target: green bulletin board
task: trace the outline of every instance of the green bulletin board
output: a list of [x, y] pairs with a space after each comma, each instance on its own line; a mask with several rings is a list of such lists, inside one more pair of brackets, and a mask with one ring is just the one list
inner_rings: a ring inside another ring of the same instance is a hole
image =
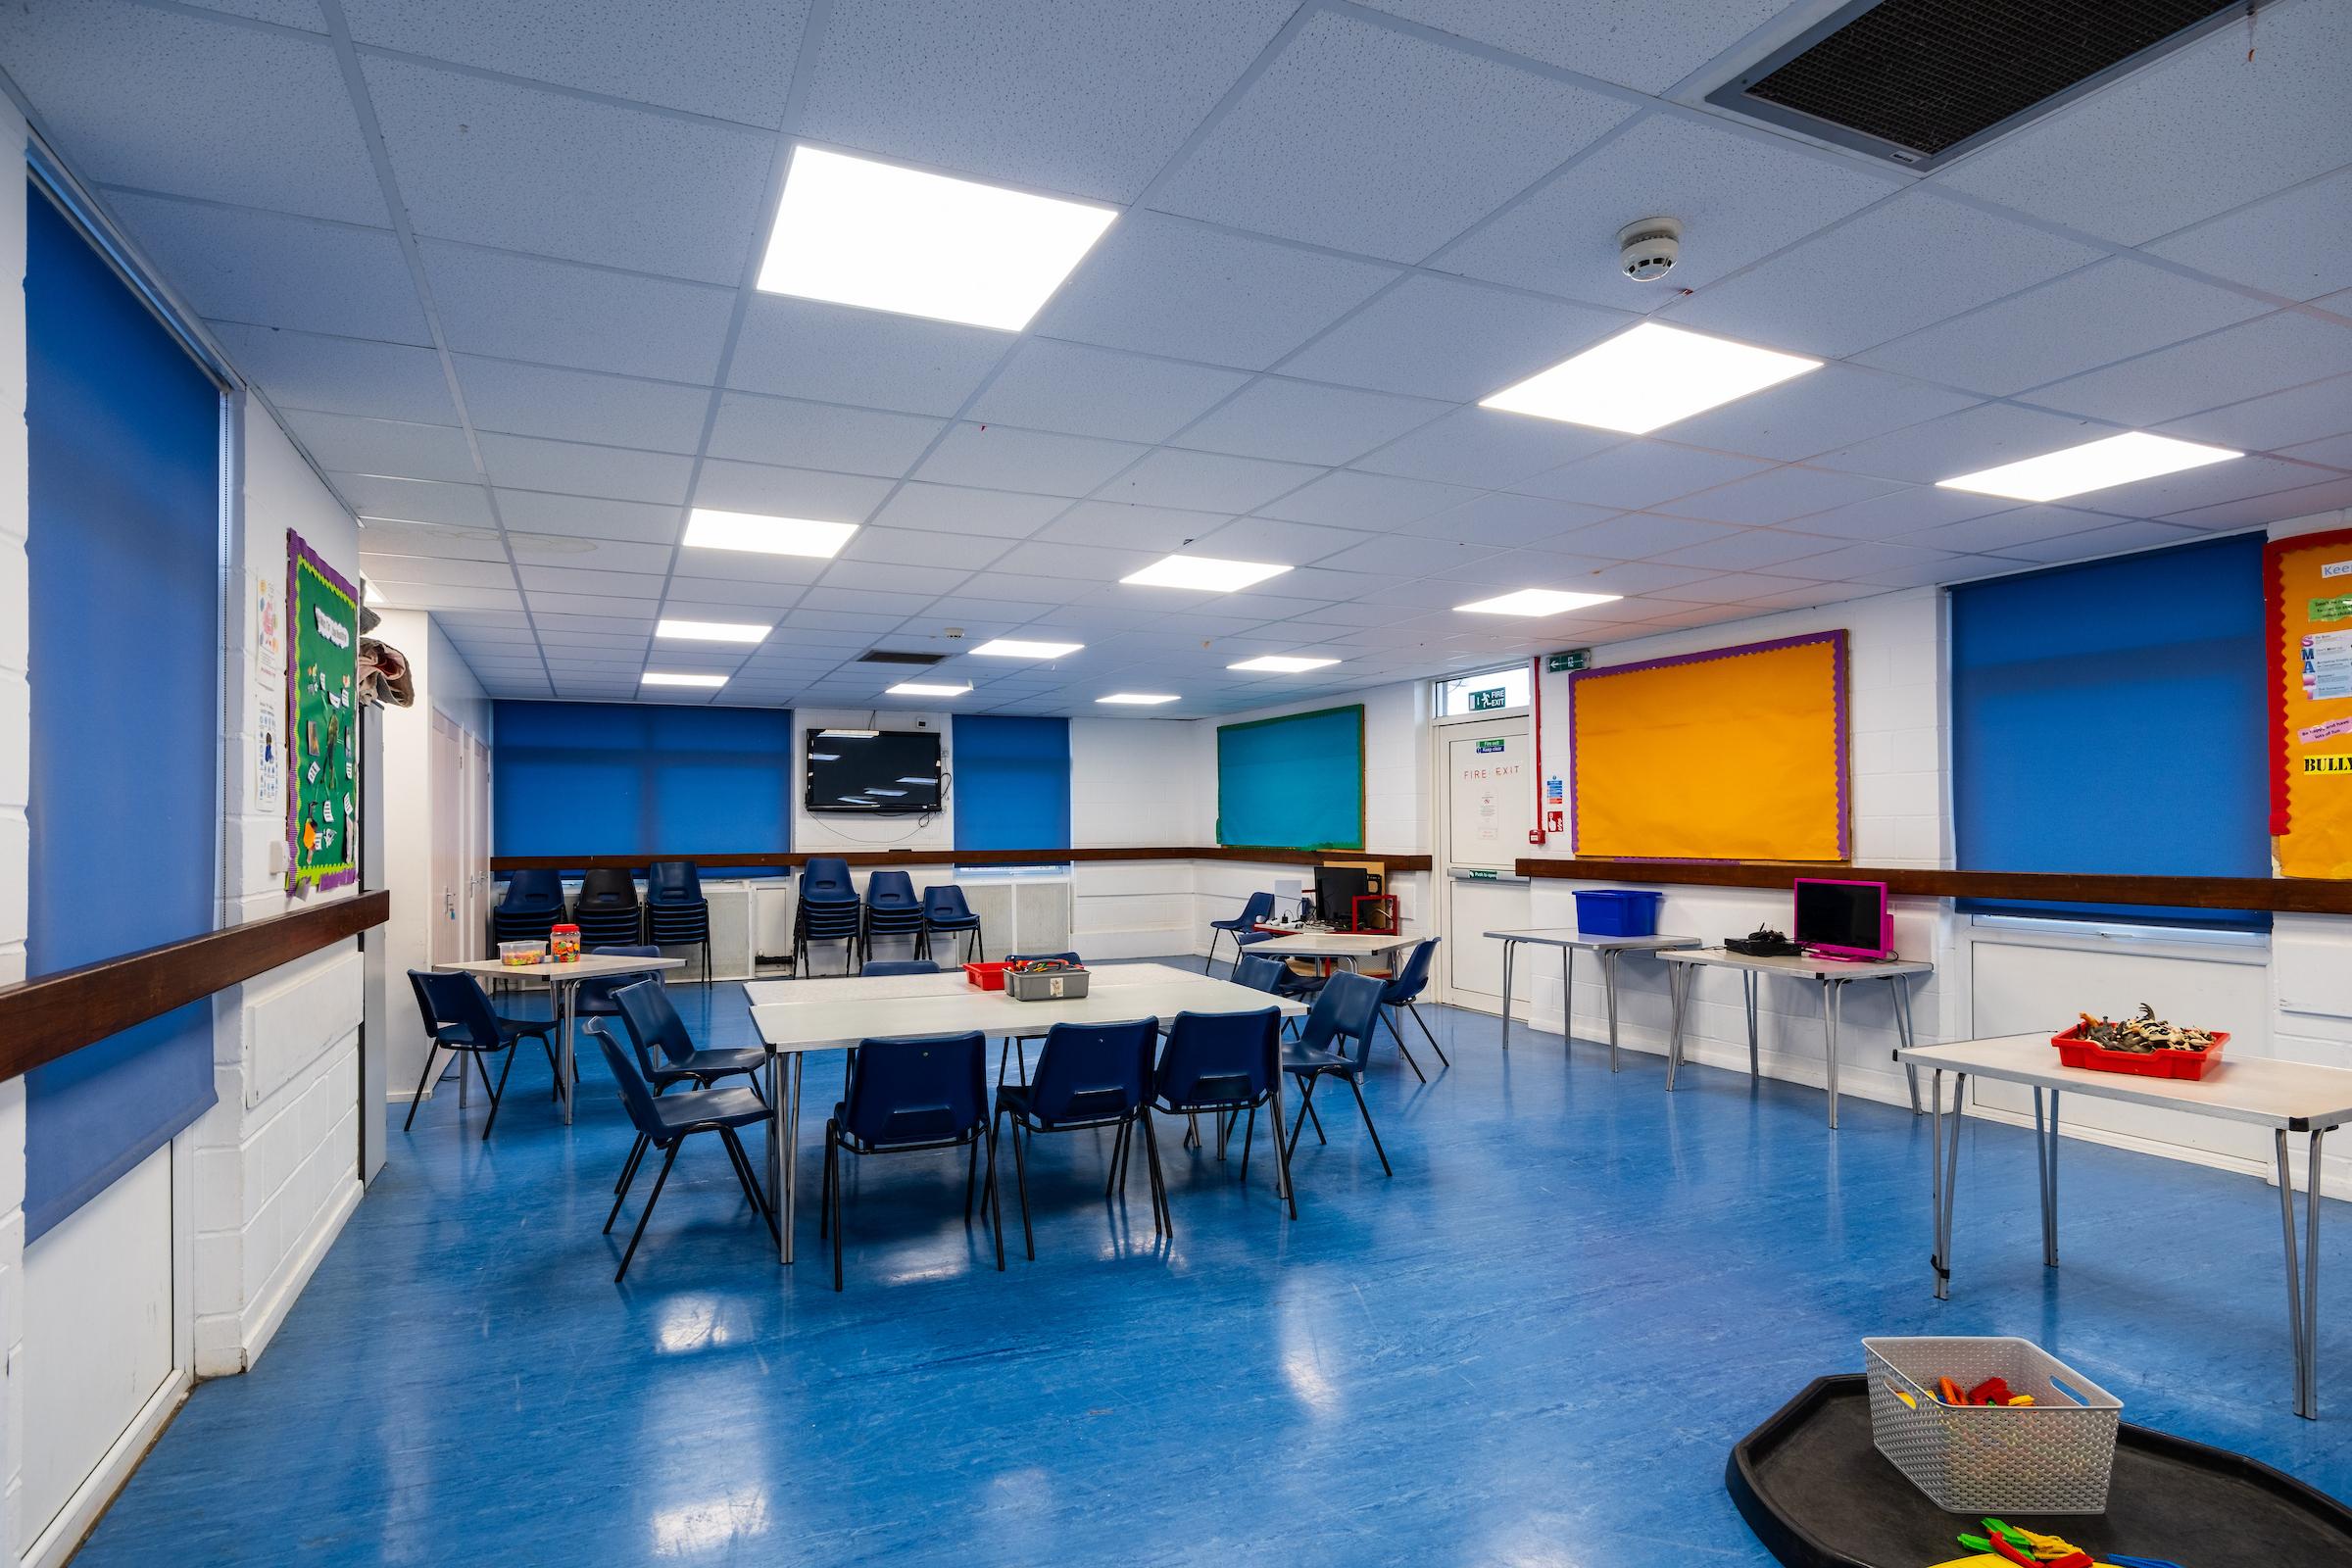
[[289, 529], [289, 638], [287, 714], [288, 888], [297, 891], [307, 883], [325, 890], [356, 881], [357, 730], [355, 697], [359, 612], [355, 588]]
[[1362, 849], [1364, 845], [1363, 708], [1361, 704], [1218, 727], [1218, 844], [1304, 849]]

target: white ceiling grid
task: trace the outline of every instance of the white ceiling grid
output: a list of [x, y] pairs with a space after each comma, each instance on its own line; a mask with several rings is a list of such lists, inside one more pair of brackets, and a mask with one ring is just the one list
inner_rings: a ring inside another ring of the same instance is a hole
[[[2284, 0], [2225, 30], [1923, 179], [1706, 109], [1704, 91], [1822, 11], [1816, 0], [1200, 0], [1156, 7], [1070, 0], [775, 0], [485, 6], [431, 0], [27, 0], [0, 14], [0, 58], [41, 128], [216, 336], [363, 520], [363, 568], [388, 604], [431, 610], [493, 695], [629, 699], [646, 667], [729, 674], [725, 688], [662, 701], [889, 707], [890, 671], [855, 662], [871, 646], [943, 653], [971, 711], [1070, 713], [1120, 688], [1172, 692], [1179, 717], [1478, 666], [1539, 651], [2085, 558], [2352, 505], [2352, 141], [2338, 87], [2352, 66], [2352, 6]], [[750, 287], [790, 148], [799, 140], [1122, 209], [1118, 220], [1026, 330], [1011, 334], [762, 294]], [[1477, 408], [1476, 401], [1648, 317], [1829, 360], [1822, 369], [1638, 439]], [[2242, 447], [2249, 458], [2037, 507], [1933, 488], [1934, 481], [2126, 427]], [[834, 561], [685, 550], [678, 541], [691, 505], [861, 523]], [[1296, 568], [1238, 595], [1122, 586], [1119, 577], [1178, 547]], [[1660, 285], [1615, 275], [1616, 228], [1656, 212], [1685, 221], [1684, 263]], [[1456, 604], [1525, 586], [1619, 592], [1621, 601], [1535, 622], [1454, 613]], [[775, 624], [757, 647], [654, 641], [661, 616]], [[1051, 665], [966, 658], [996, 635], [1087, 644]], [[1261, 653], [1341, 659], [1302, 677], [1227, 671]]]

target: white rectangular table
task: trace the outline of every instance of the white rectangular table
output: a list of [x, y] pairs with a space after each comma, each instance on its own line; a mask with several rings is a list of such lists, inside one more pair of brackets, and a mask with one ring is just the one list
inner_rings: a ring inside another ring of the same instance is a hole
[[1243, 954], [1285, 958], [1301, 958], [1343, 961], [1352, 971], [1360, 969], [1362, 961], [1414, 946], [1423, 939], [1416, 934], [1348, 932], [1322, 930], [1305, 930], [1275, 935], [1264, 940], [1250, 943], [1241, 950]]
[[1572, 1039], [1572, 980], [1575, 952], [1582, 950], [1599, 954], [1604, 983], [1612, 1073], [1619, 1069], [1617, 962], [1625, 952], [1658, 952], [1700, 947], [1699, 938], [1668, 935], [1629, 936], [1587, 933], [1575, 928], [1524, 928], [1488, 931], [1484, 936], [1503, 943], [1502, 1018], [1502, 1049], [1507, 1051], [1511, 1020], [1513, 961], [1516, 949], [1522, 945], [1558, 948], [1562, 953], [1564, 1012], [1563, 1021], [1564, 1043]]
[[[1935, 1296], [1948, 1298], [1959, 1133], [1956, 1123], [1946, 1151], [1940, 1084], [1945, 1071], [1956, 1075], [1953, 1116], [1958, 1117], [1970, 1076], [2027, 1085], [2034, 1090], [2045, 1266], [2056, 1267], [2058, 1100], [2061, 1091], [2255, 1125], [2272, 1130], [2280, 1202], [2295, 1384], [2294, 1412], [2316, 1420], [2316, 1374], [2322, 1146], [2325, 1134], [2352, 1117], [2352, 1070], [2280, 1061], [2222, 1058], [2202, 1081], [2164, 1079], [2064, 1067], [2048, 1034], [2012, 1036], [1903, 1050], [1898, 1054], [1908, 1066], [1931, 1068]], [[2299, 1262], [2287, 1139], [2291, 1131], [2307, 1134], [2308, 1177], [2304, 1242]]]
[[683, 967], [683, 958], [584, 955], [574, 961], [560, 963], [548, 959], [532, 965], [509, 965], [495, 958], [436, 962], [435, 970], [465, 972], [483, 978], [518, 979], [546, 985], [550, 989], [559, 1038], [557, 1074], [564, 1125], [573, 1121], [575, 1028], [572, 1004], [577, 985], [587, 979]]
[[[1666, 1088], [1672, 1092], [1683, 1052], [1684, 1020], [1693, 973], [1700, 967], [1732, 968], [1742, 974], [1751, 1078], [1759, 1078], [1758, 991], [1761, 976], [1775, 974], [1815, 981], [1819, 985], [1827, 1062], [1828, 1124], [1835, 1131], [1838, 1118], [1838, 1038], [1844, 987], [1859, 981], [1882, 980], [1891, 988], [1899, 1046], [1897, 1056], [1914, 1043], [1908, 977], [1933, 973], [1934, 965], [1924, 960], [1891, 959], [1876, 961], [1828, 959], [1804, 955], [1750, 956], [1716, 947], [1660, 953], [1669, 965], [1673, 1014]], [[1907, 1069], [1913, 1114], [1921, 1113], [1916, 1071]]]
[[[744, 985], [756, 1027], [768, 1053], [768, 1098], [773, 1114], [769, 1160], [770, 1190], [779, 1193], [780, 1259], [793, 1263], [797, 1181], [796, 1170], [804, 1058], [808, 1052], [854, 1048], [866, 1040], [978, 1032], [991, 1037], [1042, 1036], [1054, 1022], [1110, 1023], [1152, 1016], [1167, 1022], [1180, 1012], [1245, 1012], [1274, 1008], [1291, 1017], [1306, 1012], [1304, 1004], [1167, 965], [1138, 964], [1091, 969], [1090, 994], [1083, 999], [1026, 1003], [971, 986], [960, 973], [756, 982]], [[1277, 1071], [1272, 1109], [1277, 1139], [1284, 1128], [1281, 1076]], [[1288, 1197], [1287, 1176], [1277, 1159], [1277, 1197]]]

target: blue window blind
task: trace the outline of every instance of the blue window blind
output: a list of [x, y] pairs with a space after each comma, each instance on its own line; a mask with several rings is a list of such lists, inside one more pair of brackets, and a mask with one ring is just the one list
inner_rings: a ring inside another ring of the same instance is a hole
[[499, 856], [630, 855], [658, 858], [742, 851], [760, 855], [789, 851], [793, 726], [789, 710], [499, 701], [493, 713], [494, 849]]
[[1066, 847], [1070, 841], [1070, 756], [1067, 718], [979, 716], [953, 719], [952, 791], [956, 850], [1025, 850]]
[[[38, 976], [204, 933], [215, 927], [218, 815], [220, 391], [68, 220], [39, 192], [28, 190], [25, 274], [30, 727], [27, 972]], [[197, 1002], [108, 1038], [26, 1074], [26, 1232], [37, 1238], [167, 1143], [214, 1103], [211, 1003]]]
[[1351, 706], [1218, 727], [1218, 841], [1221, 845], [1360, 849], [1364, 847], [1363, 707]]
[[[2252, 534], [1953, 588], [1952, 602], [1953, 788], [1957, 856], [1963, 869], [2128, 874], [2263, 877], [2270, 875], [2265, 760], [2263, 540]], [[1963, 901], [1973, 910], [2209, 926], [2267, 927], [2269, 916], [2255, 911]]]

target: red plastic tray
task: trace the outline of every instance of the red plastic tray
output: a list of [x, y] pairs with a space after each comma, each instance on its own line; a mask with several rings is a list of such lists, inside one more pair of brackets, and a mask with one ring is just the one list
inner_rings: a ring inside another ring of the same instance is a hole
[[1008, 961], [990, 961], [986, 962], [967, 962], [963, 966], [967, 981], [971, 985], [987, 991], [1003, 991], [1004, 987], [1004, 976], [1008, 966]]
[[2162, 1051], [2143, 1054], [2117, 1051], [2090, 1043], [2081, 1037], [2081, 1024], [2053, 1037], [2051, 1043], [2059, 1050], [2063, 1066], [2150, 1077], [2202, 1080], [2210, 1066], [2218, 1059], [2230, 1037], [2228, 1032], [2216, 1032], [2211, 1048], [2203, 1052]]

